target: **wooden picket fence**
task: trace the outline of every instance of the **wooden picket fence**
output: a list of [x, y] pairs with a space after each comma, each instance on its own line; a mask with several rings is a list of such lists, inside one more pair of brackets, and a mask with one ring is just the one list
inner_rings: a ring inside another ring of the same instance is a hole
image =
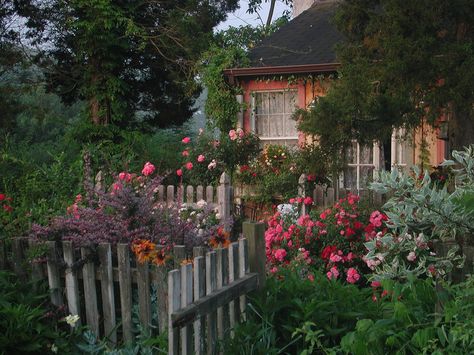
[[[133, 308], [138, 308], [139, 323], [143, 330], [149, 330], [156, 325], [160, 334], [168, 330], [170, 353], [176, 353], [180, 347], [183, 354], [194, 352], [214, 351], [224, 333], [228, 333], [235, 322], [244, 317], [245, 307], [245, 295], [264, 283], [265, 268], [264, 228], [263, 224], [245, 223], [244, 228], [244, 238], [230, 245], [228, 249], [219, 249], [207, 252], [203, 247], [193, 248], [193, 255], [186, 255], [184, 246], [175, 246], [173, 252], [174, 271], [168, 268], [137, 262], [128, 244], [119, 244], [112, 246], [109, 242], [98, 245], [96, 252], [86, 248], [74, 249], [71, 242], [46, 242], [47, 256], [45, 263], [28, 263], [26, 256], [29, 249], [37, 244], [25, 238], [15, 238], [8, 245], [0, 239], [0, 268], [13, 270], [20, 278], [36, 280], [46, 279], [49, 285], [51, 301], [56, 307], [67, 305], [68, 314], [80, 315], [80, 324], [87, 324], [98, 337], [107, 339], [113, 344], [134, 341]], [[180, 264], [184, 259], [194, 257], [193, 263]], [[158, 321], [153, 324], [153, 315], [156, 311]], [[249, 266], [259, 274], [249, 273]], [[152, 298], [156, 298], [155, 310], [153, 306]]]
[[223, 340], [225, 336], [230, 335], [230, 331], [239, 318], [243, 318], [246, 304], [245, 294], [256, 289], [258, 285], [258, 277], [256, 273], [249, 273], [249, 269], [246, 239], [242, 239], [237, 243], [232, 243], [228, 249], [219, 249], [207, 253], [205, 257], [196, 257], [193, 264], [182, 265], [180, 269], [171, 271], [168, 276], [169, 317], [168, 338], [169, 354], [216, 354], [217, 342]]
[[230, 176], [225, 172], [220, 175], [219, 185], [217, 187], [211, 186], [204, 186], [200, 185], [196, 186], [191, 186], [159, 185], [157, 188], [157, 202], [169, 205], [186, 203], [188, 205], [195, 205], [202, 200], [206, 201], [207, 205], [212, 208], [218, 208], [222, 219], [227, 220], [231, 215], [233, 200], [233, 190], [231, 183]]

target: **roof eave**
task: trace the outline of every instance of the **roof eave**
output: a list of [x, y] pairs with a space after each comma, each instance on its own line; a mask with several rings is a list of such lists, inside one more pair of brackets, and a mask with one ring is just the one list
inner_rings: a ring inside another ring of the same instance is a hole
[[336, 72], [341, 65], [340, 63], [323, 63], [321, 64], [291, 65], [287, 66], [272, 66], [260, 67], [236, 68], [224, 69], [224, 74], [228, 79], [230, 83], [233, 83], [235, 78], [259, 76], [291, 74], [314, 73], [321, 73]]

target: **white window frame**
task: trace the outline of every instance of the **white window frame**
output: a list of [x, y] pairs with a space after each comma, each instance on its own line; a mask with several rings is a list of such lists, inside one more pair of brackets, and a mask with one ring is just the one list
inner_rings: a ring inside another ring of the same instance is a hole
[[[256, 134], [256, 119], [257, 121], [256, 112], [256, 99], [255, 94], [272, 93], [276, 93], [295, 92], [297, 99], [298, 97], [298, 89], [277, 89], [275, 90], [259, 90], [251, 92], [251, 112], [250, 127], [252, 132]], [[259, 133], [258, 135], [260, 140], [264, 142], [267, 141], [283, 141], [288, 140], [293, 141], [298, 141], [298, 134], [295, 136], [280, 136], [272, 137], [268, 136], [262, 137]], [[283, 111], [281, 115], [293, 114], [289, 113]], [[285, 106], [283, 102], [283, 109]]]
[[356, 168], [356, 186], [348, 187], [344, 185], [344, 171], [340, 176], [339, 182], [339, 186], [344, 189], [355, 189], [358, 191], [364, 190], [368, 187], [364, 186], [361, 186], [361, 167], [372, 167], [372, 178], [375, 179], [380, 169], [380, 147], [378, 143], [373, 143], [372, 159], [372, 163], [360, 163], [360, 151], [361, 145], [356, 141], [352, 141], [352, 143], [356, 143], [356, 163], [348, 163], [347, 166], [349, 168]]
[[408, 149], [407, 145], [407, 141], [402, 138], [406, 136], [405, 128], [400, 128], [398, 129], [393, 129], [391, 139], [391, 168], [399, 168], [404, 169], [408, 166], [407, 161], [406, 150]]

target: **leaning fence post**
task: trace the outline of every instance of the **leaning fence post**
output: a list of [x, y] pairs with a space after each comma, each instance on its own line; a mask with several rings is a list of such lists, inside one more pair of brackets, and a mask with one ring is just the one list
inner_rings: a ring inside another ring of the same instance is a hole
[[266, 277], [266, 273], [265, 266], [266, 262], [265, 239], [265, 223], [248, 222], [243, 222], [243, 236], [248, 240], [249, 256], [249, 262], [250, 272], [258, 273], [258, 288], [260, 289], [264, 286]]
[[[305, 174], [304, 173], [299, 177], [298, 184], [298, 196], [303, 198], [306, 197], [305, 185], [307, 180], [307, 178]], [[309, 213], [309, 206], [303, 203], [301, 207], [301, 215], [305, 215]]]
[[223, 172], [220, 178], [218, 190], [218, 207], [221, 220], [227, 225], [231, 215], [231, 192], [232, 194], [230, 183], [230, 176], [225, 172]]

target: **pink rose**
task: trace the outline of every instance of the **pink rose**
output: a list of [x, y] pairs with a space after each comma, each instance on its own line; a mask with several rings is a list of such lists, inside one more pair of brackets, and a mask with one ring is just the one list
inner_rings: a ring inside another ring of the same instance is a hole
[[329, 259], [331, 260], [329, 261], [336, 263], [341, 261], [342, 259], [343, 258], [339, 255], [334, 253], [332, 253]]
[[119, 179], [121, 180], [125, 180], [126, 176], [126, 173], [125, 172], [121, 172], [120, 174], [119, 172]]
[[2, 193], [1, 195], [0, 193], [0, 201], [1, 201], [5, 200], [6, 196], [6, 195]]
[[122, 189], [122, 184], [120, 183], [114, 183], [113, 186], [113, 191], [118, 191]]
[[185, 165], [185, 166], [187, 170], [191, 170], [193, 168], [193, 164], [191, 162], [187, 162]]
[[240, 128], [238, 128], [236, 132], [237, 132], [239, 138], [241, 139], [243, 138], [245, 134], [244, 131]]
[[185, 137], [182, 139], [182, 143], [186, 144], [190, 143], [191, 139], [190, 137]]
[[333, 267], [329, 270], [331, 271], [328, 271], [326, 275], [327, 275], [328, 279], [332, 280], [333, 279], [337, 279], [339, 276], [339, 272], [336, 266]]
[[187, 150], [185, 150], [182, 152], [182, 156], [185, 157], [189, 156], [189, 151]]
[[200, 163], [204, 162], [205, 158], [205, 156], [201, 154], [201, 155], [198, 156], [197, 161]]
[[177, 176], [181, 177], [183, 174], [183, 173], [182, 169], [180, 169], [176, 170], [176, 172]]
[[313, 204], [313, 200], [312, 198], [308, 196], [309, 197], [305, 197], [303, 201], [304, 204], [307, 205], [311, 205]]
[[374, 281], [371, 283], [371, 287], [376, 288], [381, 287], [381, 283], [378, 281]]
[[145, 176], [148, 176], [152, 174], [155, 170], [155, 166], [149, 162], [146, 162], [142, 170], [142, 174]]
[[360, 276], [356, 269], [354, 268], [349, 268], [347, 272], [347, 279], [346, 277], [347, 282], [351, 283], [352, 284], [356, 283], [360, 278]]
[[314, 275], [312, 274], [308, 274], [308, 280], [311, 280], [309, 281], [314, 282]]
[[237, 139], [238, 136], [237, 135], [236, 131], [233, 129], [229, 131], [229, 136], [232, 141]]
[[285, 257], [287, 254], [286, 250], [284, 249], [279, 249], [275, 251], [274, 256], [278, 261], [282, 262]]

